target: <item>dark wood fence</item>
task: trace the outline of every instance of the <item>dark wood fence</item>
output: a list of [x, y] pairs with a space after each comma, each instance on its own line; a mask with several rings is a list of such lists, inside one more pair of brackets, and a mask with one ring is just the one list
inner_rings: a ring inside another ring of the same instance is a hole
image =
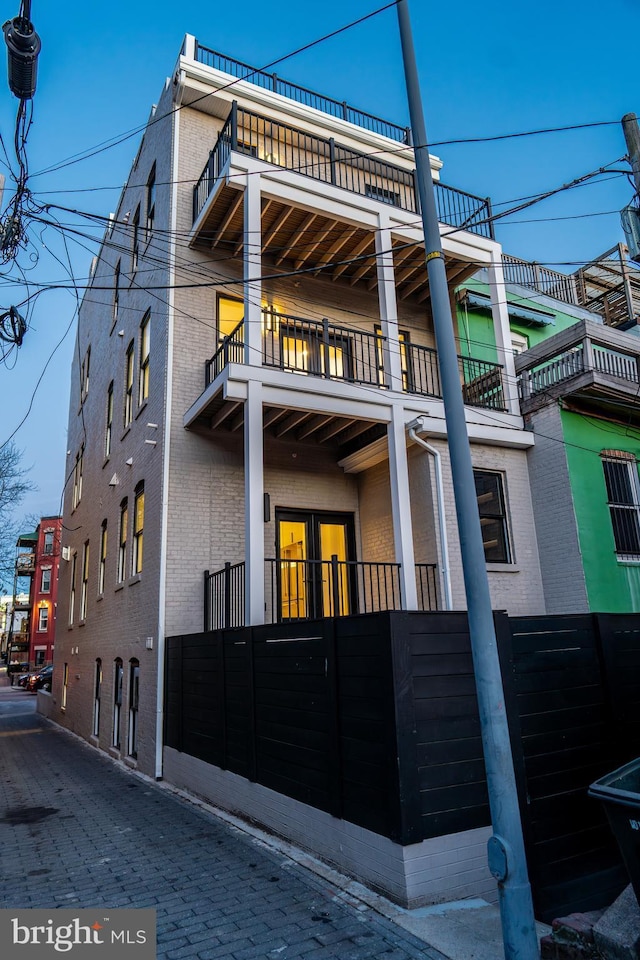
[[[168, 639], [165, 744], [404, 844], [487, 825], [490, 821], [474, 678], [466, 613], [385, 613], [212, 632]], [[495, 614], [530, 876], [537, 916], [548, 921], [561, 914], [608, 905], [628, 882], [601, 804], [587, 796], [588, 784], [640, 754], [640, 616], [606, 615], [518, 618]]]

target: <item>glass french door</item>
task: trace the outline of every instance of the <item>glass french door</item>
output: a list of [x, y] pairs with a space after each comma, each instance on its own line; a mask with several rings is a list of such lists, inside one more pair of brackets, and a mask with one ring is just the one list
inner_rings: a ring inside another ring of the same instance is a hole
[[348, 615], [355, 607], [355, 578], [353, 569], [349, 562], [355, 558], [354, 522], [351, 514], [312, 513], [278, 510], [276, 514], [277, 536], [277, 564], [279, 620], [310, 619], [320, 617]]

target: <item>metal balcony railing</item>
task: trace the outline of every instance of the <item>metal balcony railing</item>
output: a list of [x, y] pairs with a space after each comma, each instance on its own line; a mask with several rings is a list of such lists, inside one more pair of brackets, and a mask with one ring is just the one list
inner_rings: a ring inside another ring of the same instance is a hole
[[517, 284], [570, 304], [578, 305], [580, 303], [575, 276], [561, 273], [538, 263], [525, 261], [507, 254], [502, 254], [502, 260], [505, 280], [506, 284]]
[[[263, 316], [262, 343], [262, 362], [264, 366], [275, 367], [287, 371], [383, 388], [386, 384], [383, 363], [386, 341], [382, 334], [333, 324], [326, 320], [314, 321], [289, 315], [270, 313]], [[473, 358], [458, 357], [465, 404], [500, 410], [506, 409], [501, 365]], [[402, 341], [403, 387], [405, 392], [430, 397], [443, 398], [436, 349]], [[245, 358], [244, 337], [244, 321], [241, 321], [205, 365], [205, 389], [231, 363], [243, 363]]]
[[277, 74], [258, 69], [233, 58], [228, 57], [196, 42], [196, 60], [201, 63], [239, 79], [243, 80], [334, 117], [342, 119], [360, 127], [402, 143], [410, 144], [410, 130], [353, 107], [346, 103], [318, 93], [301, 86], [282, 79]]
[[[265, 599], [266, 621], [271, 623], [334, 617], [401, 609], [400, 564], [358, 561], [341, 561], [335, 556], [328, 560], [298, 560], [266, 559], [265, 564]], [[213, 630], [244, 626], [245, 563], [232, 564], [228, 563], [219, 571], [204, 574], [205, 601], [204, 608], [204, 630]], [[416, 564], [419, 610], [438, 610], [437, 568], [435, 564]]]
[[[257, 157], [278, 166], [414, 213], [419, 214], [419, 199], [415, 184], [415, 173], [338, 144], [332, 139], [322, 138], [245, 110], [235, 103], [193, 191], [193, 222], [197, 220], [232, 151]], [[438, 221], [451, 227], [493, 238], [490, 201], [434, 181]]]

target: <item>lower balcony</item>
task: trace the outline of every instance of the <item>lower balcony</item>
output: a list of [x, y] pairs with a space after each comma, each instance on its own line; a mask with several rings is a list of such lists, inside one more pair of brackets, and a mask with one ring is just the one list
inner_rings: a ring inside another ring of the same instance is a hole
[[[335, 555], [328, 560], [270, 559], [265, 560], [265, 623], [302, 621], [327, 617], [338, 617], [403, 609], [400, 585], [400, 564], [359, 561], [342, 561]], [[235, 564], [227, 563], [222, 569], [212, 573], [204, 571], [204, 630], [214, 630], [245, 626], [245, 562]], [[419, 611], [434, 611], [439, 609], [437, 564], [415, 564]]]
[[[332, 324], [329, 320], [317, 321], [281, 314], [263, 315], [262, 346], [262, 365], [294, 373], [381, 388], [386, 388], [384, 364], [387, 341], [380, 333]], [[458, 356], [458, 363], [464, 401], [468, 405], [500, 410], [506, 410], [502, 365], [470, 357]], [[437, 350], [401, 339], [400, 344], [403, 391], [410, 394], [442, 399]], [[205, 389], [219, 376], [229, 363], [245, 363], [244, 320], [222, 342], [218, 350], [206, 363]]]

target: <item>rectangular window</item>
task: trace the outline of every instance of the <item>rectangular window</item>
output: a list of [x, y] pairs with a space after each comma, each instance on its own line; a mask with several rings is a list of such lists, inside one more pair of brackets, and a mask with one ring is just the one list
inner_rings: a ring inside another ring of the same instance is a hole
[[112, 380], [108, 388], [106, 406], [106, 418], [105, 441], [105, 448], [104, 452], [106, 460], [110, 457], [112, 446], [113, 410], [113, 396], [114, 384]]
[[134, 341], [132, 340], [127, 349], [125, 360], [125, 387], [124, 408], [123, 423], [125, 429], [130, 426], [133, 418], [133, 395], [134, 373]]
[[365, 185], [365, 196], [372, 198], [387, 204], [396, 205], [400, 205], [400, 194], [396, 191], [381, 187], [375, 184], [367, 183]]
[[244, 317], [244, 301], [220, 295], [219, 294], [217, 301], [218, 331], [218, 340], [221, 341], [232, 333]]
[[85, 357], [82, 362], [81, 369], [80, 398], [81, 405], [84, 402], [88, 394], [89, 388], [90, 366], [91, 348], [89, 345]]
[[54, 531], [46, 531], [44, 534], [44, 538], [43, 551], [45, 555], [53, 555]]
[[138, 724], [139, 690], [139, 662], [133, 659], [130, 663], [129, 686], [128, 694], [129, 704], [129, 716], [127, 744], [127, 752], [132, 758], [137, 758]]
[[140, 406], [148, 397], [149, 393], [149, 374], [150, 352], [150, 313], [148, 310], [143, 319], [140, 328], [139, 378], [139, 391], [138, 402]]
[[115, 748], [120, 748], [120, 719], [122, 703], [123, 681], [123, 664], [121, 659], [117, 658], [114, 664], [114, 686], [113, 709], [112, 744]]
[[124, 582], [126, 575], [126, 559], [127, 537], [128, 515], [128, 503], [126, 499], [122, 501], [120, 512], [119, 542], [118, 557], [118, 566], [117, 577], [118, 583]]
[[156, 165], [154, 161], [147, 184], [146, 195], [146, 234], [148, 238], [152, 232], [155, 218], [156, 184]]
[[640, 494], [637, 464], [634, 457], [623, 453], [616, 456], [602, 458], [607, 496], [614, 537], [616, 554], [619, 560], [640, 560]]
[[67, 701], [68, 683], [68, 663], [64, 663], [63, 674], [62, 689], [61, 706], [61, 710], [66, 710]]
[[37, 628], [39, 632], [46, 632], [48, 628], [49, 616], [49, 611], [47, 605], [42, 607], [38, 608], [38, 626]]
[[76, 456], [73, 478], [72, 503], [72, 508], [75, 509], [81, 501], [83, 480], [83, 468], [84, 444], [83, 444]]
[[104, 520], [101, 527], [100, 548], [99, 573], [98, 588], [98, 592], [100, 595], [104, 593], [106, 574], [107, 542], [107, 520]]
[[49, 593], [51, 589], [51, 568], [43, 568], [41, 574], [41, 579], [40, 592], [45, 593]]
[[97, 657], [95, 665], [94, 688], [94, 707], [93, 714], [92, 733], [94, 737], [99, 737], [100, 715], [100, 708], [102, 681], [102, 661]]
[[480, 470], [473, 470], [485, 556], [487, 562], [511, 563], [507, 525], [507, 521], [502, 474]]
[[138, 266], [139, 254], [140, 230], [140, 206], [138, 203], [132, 222], [132, 272], [136, 271]]
[[119, 259], [114, 270], [114, 289], [112, 309], [112, 325], [111, 330], [112, 332], [118, 319], [119, 309], [120, 285], [121, 262]]
[[142, 569], [143, 557], [144, 504], [144, 484], [140, 483], [136, 489], [134, 504], [133, 531], [132, 572], [134, 575], [140, 573]]
[[70, 626], [73, 625], [75, 610], [75, 591], [77, 560], [77, 553], [74, 552], [71, 559], [70, 582], [69, 616], [68, 621]]
[[83, 548], [82, 569], [81, 594], [80, 603], [80, 620], [85, 620], [87, 613], [88, 588], [89, 570], [89, 541], [86, 541]]

